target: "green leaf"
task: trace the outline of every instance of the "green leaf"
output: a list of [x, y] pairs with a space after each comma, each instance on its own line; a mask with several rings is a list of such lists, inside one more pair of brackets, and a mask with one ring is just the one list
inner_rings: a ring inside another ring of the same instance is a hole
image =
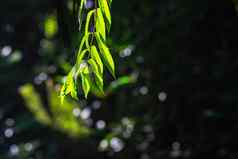
[[112, 0], [107, 0], [109, 6], [111, 7]]
[[102, 37], [103, 37], [104, 41], [106, 40], [106, 35], [105, 24], [101, 9], [99, 7], [96, 12], [97, 15], [96, 20], [96, 31], [99, 32]]
[[82, 73], [88, 74], [89, 72], [88, 66], [85, 60], [82, 60], [80, 64], [78, 69], [77, 70], [75, 74], [75, 78], [79, 78], [77, 77]]
[[109, 0], [109, 5], [111, 5], [112, 1], [113, 0]]
[[64, 85], [62, 89], [61, 90], [61, 95], [65, 96], [69, 94], [70, 92], [70, 86], [72, 79], [72, 69], [67, 76], [65, 82], [64, 80]]
[[76, 83], [77, 79], [73, 77], [71, 85], [71, 95], [74, 99], [78, 99], [77, 86], [77, 81]]
[[102, 98], [106, 96], [105, 95], [104, 90], [100, 89], [95, 83], [91, 83], [91, 88], [90, 89], [92, 93], [98, 97]]
[[104, 16], [106, 17], [107, 25], [108, 33], [110, 31], [111, 23], [111, 17], [110, 10], [108, 5], [107, 0], [99, 0], [99, 6], [101, 9]]
[[88, 37], [88, 35], [84, 35], [82, 39], [79, 47], [78, 54], [80, 54], [86, 41]]
[[60, 98], [61, 96], [61, 100], [62, 104], [64, 100], [64, 97], [70, 93], [73, 98], [77, 99], [77, 88], [76, 81], [74, 77], [75, 71], [75, 67], [73, 67], [70, 72], [67, 76], [63, 86], [61, 89]]
[[114, 78], [115, 78], [115, 67], [113, 59], [110, 53], [109, 49], [104, 43], [101, 39], [100, 35], [98, 34], [100, 33], [95, 33], [97, 42], [100, 50], [100, 52], [102, 56], [102, 58], [106, 66]]
[[88, 62], [91, 66], [93, 72], [99, 74], [98, 66], [97, 65], [95, 61], [91, 58], [91, 59], [88, 60]]
[[82, 22], [82, 17], [83, 7], [86, 2], [86, 0], [81, 0], [80, 6], [78, 14], [79, 30], [81, 30]]
[[85, 55], [89, 50], [87, 49], [85, 50], [81, 51], [83, 52], [78, 53], [77, 57], [76, 66], [77, 71], [78, 70], [80, 66], [80, 65], [82, 62]]
[[65, 81], [61, 89], [60, 94], [60, 99], [62, 104], [63, 104], [65, 96], [66, 96], [66, 92], [67, 88], [66, 82]]
[[86, 99], [88, 95], [88, 94], [90, 90], [90, 78], [89, 74], [87, 74], [81, 73], [82, 86], [85, 97]]
[[94, 60], [92, 59], [91, 59], [87, 62], [89, 63], [91, 67], [93, 72], [94, 72], [95, 76], [95, 80], [98, 87], [102, 92], [103, 90], [103, 79], [101, 74], [99, 73], [98, 66]]
[[78, 99], [77, 94], [77, 90], [76, 81], [74, 77], [75, 73], [75, 67], [73, 67], [70, 73], [67, 78], [68, 82], [68, 90], [69, 88], [68, 92], [70, 92], [72, 97], [76, 99]]
[[90, 21], [92, 16], [95, 11], [95, 9], [94, 9], [90, 11], [89, 12], [87, 15], [87, 17], [85, 27], [85, 35], [88, 35], [88, 32], [90, 28], [89, 27]]
[[83, 47], [85, 43], [88, 39], [88, 35], [84, 35], [82, 39], [78, 50], [77, 57], [76, 66], [76, 70], [77, 70], [80, 64], [83, 57], [83, 55], [87, 52], [82, 52]]
[[[70, 94], [72, 97], [77, 99], [78, 94], [77, 93], [77, 81], [79, 76], [81, 77], [82, 87], [85, 98], [87, 98], [89, 91], [94, 91], [98, 93], [96, 94], [104, 95], [103, 88], [103, 66], [104, 64], [115, 79], [115, 67], [114, 62], [109, 49], [105, 43], [106, 39], [106, 32], [109, 32], [111, 25], [111, 18], [110, 7], [113, 0], [97, 0], [99, 3], [99, 8], [91, 9], [87, 14], [85, 25], [85, 30], [84, 35], [81, 41], [77, 55], [76, 63], [75, 65], [67, 76], [66, 80], [61, 90], [61, 94], [60, 94], [62, 101], [66, 95]], [[87, 0], [80, 0], [79, 13], [78, 12], [79, 26], [79, 30], [82, 23], [82, 17], [84, 6]], [[95, 31], [91, 32], [90, 29], [92, 22], [94, 22]], [[89, 56], [86, 57], [87, 52], [90, 52]], [[91, 69], [94, 74], [90, 74]], [[96, 38], [96, 42], [93, 41], [94, 38]], [[92, 41], [88, 42], [90, 38]], [[92, 19], [93, 15], [95, 19]], [[93, 43], [98, 43], [94, 45]], [[100, 51], [99, 53], [98, 48]]]
[[91, 48], [91, 57], [95, 60], [99, 67], [99, 70], [100, 74], [103, 74], [103, 63], [102, 62], [99, 54], [96, 47], [93, 45]]

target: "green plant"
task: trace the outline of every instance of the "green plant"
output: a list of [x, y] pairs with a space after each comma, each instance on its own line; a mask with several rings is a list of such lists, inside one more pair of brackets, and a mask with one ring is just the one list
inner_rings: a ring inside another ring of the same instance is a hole
[[22, 97], [24, 100], [25, 104], [29, 111], [31, 111], [37, 121], [43, 125], [56, 130], [64, 133], [71, 137], [77, 138], [78, 137], [84, 137], [89, 136], [91, 132], [90, 128], [88, 128], [83, 120], [84, 119], [80, 119], [72, 113], [75, 109], [80, 110], [80, 107], [78, 103], [70, 99], [65, 99], [64, 104], [63, 103], [62, 105], [58, 99], [58, 93], [57, 89], [54, 88], [53, 82], [50, 80], [46, 82], [47, 102], [49, 110], [47, 110], [45, 105], [44, 104], [43, 99], [32, 84], [26, 84], [20, 87], [19, 92]]
[[[111, 25], [111, 19], [110, 8], [112, 0], [95, 0], [90, 2], [94, 2], [92, 9], [87, 8], [88, 0], [81, 0], [80, 7], [78, 15], [80, 32], [83, 34], [79, 47], [77, 54], [76, 62], [67, 76], [60, 93], [62, 103], [65, 96], [69, 94], [74, 98], [78, 99], [79, 86], [83, 91], [85, 98], [87, 98], [89, 91], [104, 93], [103, 85], [104, 64], [114, 78], [115, 78], [115, 67], [114, 62], [109, 49], [106, 43], [107, 38], [107, 34], [109, 33]], [[83, 24], [83, 14], [85, 10], [87, 13], [85, 24]], [[81, 30], [81, 25], [84, 25], [85, 29]], [[81, 85], [78, 84], [81, 83]]]

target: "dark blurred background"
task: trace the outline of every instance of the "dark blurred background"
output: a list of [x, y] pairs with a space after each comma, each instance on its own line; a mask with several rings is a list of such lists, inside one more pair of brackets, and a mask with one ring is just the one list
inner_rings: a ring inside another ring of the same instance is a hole
[[0, 100], [0, 159], [105, 159], [109, 158], [118, 159], [169, 159], [176, 158], [201, 159], [205, 158], [220, 159], [238, 159], [238, 96], [237, 84], [238, 58], [238, 19], [237, 15], [238, 7], [238, 0], [139, 0], [113, 0], [112, 7], [112, 14], [113, 24], [108, 42], [115, 60], [117, 69], [117, 80], [112, 79], [107, 73], [105, 77], [106, 98], [91, 94], [88, 100], [81, 98], [77, 102], [68, 97], [63, 105], [59, 102], [58, 93], [63, 78], [74, 64], [75, 52], [80, 42], [81, 35], [78, 31], [77, 12], [79, 0], [7, 0], [0, 3]]

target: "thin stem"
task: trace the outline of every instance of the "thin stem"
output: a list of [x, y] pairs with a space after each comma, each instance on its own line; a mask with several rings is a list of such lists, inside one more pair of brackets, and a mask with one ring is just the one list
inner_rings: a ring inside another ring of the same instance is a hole
[[[95, 0], [95, 5], [94, 9], [96, 10], [96, 13], [94, 13], [94, 18], [93, 25], [94, 29], [93, 27], [93, 32], [91, 37], [90, 46], [93, 44], [95, 31], [96, 31], [96, 23], [97, 13], [98, 15], [97, 10], [97, 0]], [[91, 51], [91, 46], [90, 48], [90, 53]]]

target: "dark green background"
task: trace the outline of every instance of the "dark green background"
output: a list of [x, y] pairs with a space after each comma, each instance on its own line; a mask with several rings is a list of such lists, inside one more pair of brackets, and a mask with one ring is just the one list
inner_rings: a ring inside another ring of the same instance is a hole
[[[104, 132], [97, 131], [88, 137], [78, 138], [71, 138], [64, 134], [38, 123], [26, 107], [18, 91], [19, 87], [27, 83], [33, 83], [43, 97], [46, 93], [44, 83], [38, 85], [34, 83], [35, 77], [49, 66], [54, 67], [57, 71], [48, 74], [48, 78], [58, 82], [57, 77], [61, 78], [65, 73], [60, 65], [63, 59], [73, 64], [74, 54], [78, 44], [77, 22], [74, 16], [67, 8], [67, 1], [59, 0], [3, 0], [0, 6], [0, 48], [10, 46], [13, 51], [17, 50], [21, 52], [22, 58], [16, 62], [9, 62], [9, 58], [0, 56], [0, 142], [0, 159], [12, 158], [29, 159], [88, 159], [95, 158], [132, 159], [136, 158], [147, 159], [187, 158], [198, 159], [208, 158], [217, 159], [234, 159], [238, 157], [237, 145], [238, 137], [238, 92], [237, 88], [238, 54], [238, 20], [235, 2], [230, 0], [130, 0], [113, 0], [112, 9], [112, 15], [113, 23], [110, 35], [111, 39], [110, 45], [116, 64], [118, 77], [128, 75], [134, 72], [139, 74], [137, 82], [119, 88], [106, 98], [101, 100], [102, 104], [101, 108], [93, 112], [92, 120], [105, 120], [107, 125], [120, 123], [121, 119], [128, 117], [136, 121], [135, 128], [130, 138], [123, 139], [124, 147], [122, 151], [116, 153], [111, 150], [103, 152], [97, 151], [97, 146], [102, 139], [114, 131], [108, 127]], [[45, 39], [43, 24], [45, 17], [50, 14], [58, 15], [59, 32], [54, 37], [49, 39], [54, 45], [54, 50], [42, 50], [41, 41]], [[11, 155], [9, 149], [13, 145], [20, 145], [28, 142], [37, 143], [38, 147], [25, 155]], [[16, 122], [11, 126], [15, 131], [13, 137], [5, 138], [4, 133], [8, 127], [6, 123], [6, 119], [12, 119]], [[132, 44], [135, 48], [130, 56], [123, 58], [119, 57], [120, 51]], [[97, 98], [91, 95], [87, 101], [83, 100], [84, 105], [90, 106]], [[159, 100], [158, 95], [162, 92], [166, 93], [167, 99], [163, 102]], [[106, 76], [106, 86], [112, 81], [110, 77]], [[143, 89], [148, 89], [148, 93], [143, 94]]]

